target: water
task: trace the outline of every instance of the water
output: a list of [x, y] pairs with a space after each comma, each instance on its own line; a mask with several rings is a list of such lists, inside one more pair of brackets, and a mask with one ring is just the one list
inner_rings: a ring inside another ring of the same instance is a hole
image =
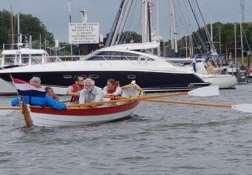
[[[252, 114], [246, 114], [234, 111], [209, 108], [179, 106], [144, 102], [139, 107], [135, 114], [131, 119], [123, 121], [98, 125], [78, 127], [52, 128], [35, 127], [31, 129], [27, 129], [23, 128], [23, 123], [22, 116], [16, 112], [5, 115], [1, 112], [0, 121], [0, 174], [17, 175], [54, 175], [58, 174], [63, 175], [77, 175], [81, 174], [96, 175], [125, 174], [153, 175], [174, 174], [178, 175], [193, 174], [252, 174]], [[252, 103], [252, 84], [244, 86], [238, 86], [236, 90], [231, 90], [221, 91], [221, 96], [206, 99], [213, 102], [227, 102], [236, 104], [241, 103]], [[1, 97], [1, 103], [6, 105], [9, 98]], [[198, 100], [206, 100], [201, 98], [191, 98]]]

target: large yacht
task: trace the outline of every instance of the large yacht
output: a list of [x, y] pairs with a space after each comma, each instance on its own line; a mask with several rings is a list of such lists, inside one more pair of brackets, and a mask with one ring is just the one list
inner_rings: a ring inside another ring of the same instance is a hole
[[210, 83], [205, 83], [200, 77], [190, 71], [185, 70], [170, 63], [159, 57], [149, 53], [145, 53], [138, 51], [132, 51], [138, 49], [149, 49], [148, 45], [129, 44], [127, 45], [121, 45], [104, 48], [96, 51], [84, 57], [79, 61], [57, 62], [40, 64], [30, 65], [1, 70], [0, 73], [0, 78], [6, 81], [10, 81], [10, 75], [16, 78], [19, 78], [28, 81], [33, 76], [37, 76], [41, 77], [43, 85], [57, 88], [61, 88], [65, 89], [74, 82], [75, 77], [80, 76], [93, 78], [98, 86], [103, 87], [106, 83], [107, 79], [112, 78], [120, 81], [121, 85], [125, 85], [134, 80], [147, 91], [174, 91], [189, 90], [196, 87], [208, 85]]

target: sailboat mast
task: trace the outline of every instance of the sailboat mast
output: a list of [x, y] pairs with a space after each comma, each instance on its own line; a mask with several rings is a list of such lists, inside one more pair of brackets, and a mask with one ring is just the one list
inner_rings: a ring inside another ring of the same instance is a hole
[[11, 33], [11, 47], [13, 50], [15, 41], [13, 40], [15, 40], [14, 37], [15, 33], [14, 35], [14, 14], [12, 6], [10, 6], [11, 13], [10, 18]]
[[211, 44], [213, 44], [213, 42], [214, 41], [213, 38], [213, 25], [211, 21], [210, 26], [210, 39], [211, 41], [209, 42], [212, 42]]
[[174, 0], [170, 0], [171, 8], [172, 23], [172, 27], [173, 31], [172, 30], [173, 36], [173, 38], [172, 38], [174, 46], [174, 52], [177, 53], [178, 53], [178, 49], [177, 36], [177, 32], [176, 21], [176, 17], [175, 4]]
[[241, 50], [241, 62], [243, 66], [244, 62], [244, 50], [243, 35], [243, 25], [245, 18], [245, 12], [244, 14], [245, 10], [245, 0], [240, 0], [241, 14], [240, 30], [240, 34]]
[[151, 42], [152, 40], [152, 30], [151, 15], [151, 6], [150, 1], [148, 1], [147, 6], [147, 13], [148, 27], [148, 41]]
[[141, 5], [142, 12], [141, 17], [142, 29], [141, 33], [142, 37], [142, 42], [147, 42], [148, 40], [148, 22], [147, 17], [148, 19], [147, 15], [148, 7], [147, 2], [148, 4], [148, 0], [142, 0], [142, 7]]
[[[67, 2], [68, 10], [68, 25], [70, 26], [72, 22], [72, 0], [70, 0]], [[70, 43], [70, 54], [73, 55], [73, 45], [74, 44]], [[40, 49], [41, 47], [41, 39], [42, 41], [41, 37], [41, 33], [40, 36]]]
[[237, 68], [237, 25], [235, 22], [234, 27], [234, 38], [235, 46], [234, 50], [235, 56], [234, 55], [235, 59], [234, 57], [234, 63]]

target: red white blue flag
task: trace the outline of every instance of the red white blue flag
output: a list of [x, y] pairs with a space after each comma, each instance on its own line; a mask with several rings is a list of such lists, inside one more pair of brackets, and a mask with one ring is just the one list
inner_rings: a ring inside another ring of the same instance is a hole
[[43, 97], [47, 94], [46, 93], [45, 89], [41, 87], [39, 88], [35, 87], [27, 82], [23, 80], [12, 78], [12, 82], [13, 84], [16, 88], [18, 92], [18, 95], [25, 96], [36, 96]]

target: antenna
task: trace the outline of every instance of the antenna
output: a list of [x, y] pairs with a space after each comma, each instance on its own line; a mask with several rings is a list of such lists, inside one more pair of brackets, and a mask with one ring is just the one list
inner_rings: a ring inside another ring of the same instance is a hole
[[171, 10], [172, 14], [171, 12], [172, 20], [173, 25], [172, 23], [173, 34], [173, 38], [172, 38], [174, 46], [173, 47], [173, 48], [176, 54], [177, 52], [178, 54], [178, 48], [177, 37], [178, 33], [177, 32], [176, 15], [175, 2], [174, 0], [170, 0]]
[[85, 24], [88, 22], [88, 11], [85, 9], [80, 11], [81, 15], [81, 22]]
[[12, 4], [10, 7], [11, 14], [10, 17], [11, 33], [11, 47], [13, 50], [14, 46], [14, 14]]
[[72, 21], [72, 15], [71, 17], [72, 9], [72, 0], [68, 0], [67, 4], [68, 8], [68, 18], [70, 24]]

